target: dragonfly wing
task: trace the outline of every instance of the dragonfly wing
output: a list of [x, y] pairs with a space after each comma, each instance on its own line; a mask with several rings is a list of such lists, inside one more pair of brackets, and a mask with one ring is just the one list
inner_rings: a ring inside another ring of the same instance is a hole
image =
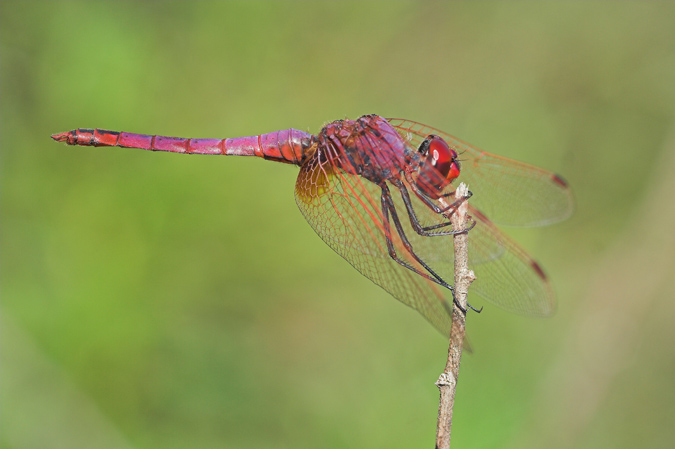
[[[548, 316], [555, 311], [555, 297], [547, 277], [537, 262], [513, 240], [501, 231], [479, 210], [471, 205], [475, 197], [471, 197], [469, 207], [469, 214], [477, 224], [469, 232], [469, 267], [475, 272], [477, 280], [473, 282], [469, 291], [469, 303], [476, 294], [491, 303], [510, 312], [528, 316]], [[396, 208], [400, 212], [405, 231], [415, 251], [428, 265], [448, 282], [454, 282], [454, 249], [452, 236], [421, 236], [415, 232], [410, 225], [401, 196], [395, 197]], [[426, 227], [446, 223], [447, 219], [427, 207], [413, 194], [411, 198], [413, 208], [420, 224]], [[407, 190], [411, 189], [406, 181]]]
[[[400, 301], [418, 311], [444, 335], [448, 335], [452, 323], [448, 311], [453, 299], [449, 291], [397, 263], [388, 254], [382, 210], [380, 204], [380, 187], [358, 176], [346, 173], [315, 155], [301, 167], [295, 190], [297, 204], [310, 225], [327, 244], [361, 273]], [[545, 274], [536, 262], [510, 238], [504, 234], [477, 209], [470, 206], [470, 214], [477, 224], [469, 233], [469, 264], [478, 277], [470, 289], [470, 298], [475, 294], [508, 311], [531, 316], [548, 316], [555, 310], [555, 298]], [[401, 194], [394, 186], [389, 185], [401, 226], [415, 253], [449, 284], [454, 280], [454, 252], [452, 236], [421, 236], [414, 231]], [[448, 222], [443, 216], [437, 214], [415, 196], [410, 195], [412, 206], [422, 226], [432, 226]], [[391, 236], [396, 253], [409, 264], [424, 273], [423, 267], [410, 257], [396, 231], [392, 229]]]
[[566, 219], [571, 215], [573, 208], [573, 197], [567, 184], [560, 176], [537, 167], [485, 152], [442, 131], [413, 121], [401, 119], [387, 119], [390, 124], [416, 149], [428, 135], [433, 134], [440, 136], [457, 151], [461, 165], [461, 173], [458, 179], [466, 183], [474, 194], [471, 203], [481, 209], [496, 223], [515, 226], [538, 226], [550, 224]]
[[[381, 206], [381, 187], [356, 175], [348, 174], [321, 157], [318, 151], [302, 165], [296, 184], [295, 195], [297, 204], [305, 218], [318, 235], [336, 252], [345, 259], [361, 273], [403, 303], [416, 310], [444, 335], [448, 336], [450, 331], [452, 299], [451, 292], [402, 266], [390, 257], [386, 243], [384, 221]], [[413, 267], [423, 270], [421, 266], [407, 254], [398, 235], [393, 230], [392, 241], [397, 254]]]
[[556, 303], [554, 294], [544, 271], [534, 259], [514, 241], [502, 232], [482, 213], [470, 205], [469, 213], [477, 223], [469, 233], [469, 264], [478, 279], [471, 285], [470, 294], [476, 293], [486, 300], [510, 312], [530, 316], [549, 316], [554, 312]]

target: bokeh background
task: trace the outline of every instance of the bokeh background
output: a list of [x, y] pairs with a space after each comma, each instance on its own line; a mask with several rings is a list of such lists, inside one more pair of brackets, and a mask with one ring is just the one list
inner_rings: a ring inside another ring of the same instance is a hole
[[327, 121], [370, 113], [413, 119], [442, 129], [484, 149], [556, 171], [569, 180], [578, 202], [573, 218], [547, 229], [507, 230], [547, 268], [559, 298], [558, 313], [546, 321], [517, 317], [487, 305], [482, 315], [471, 314], [467, 322], [474, 353], [463, 358], [454, 416], [453, 447], [671, 447], [675, 440], [675, 86], [675, 3], [397, 3], [17, 2], [0, 3], [2, 364], [1, 443], [3, 448], [254, 448], [433, 447], [438, 394], [434, 383], [446, 362], [447, 340], [421, 318], [354, 271], [315, 235], [294, 205], [295, 167], [249, 158], [192, 157], [124, 149], [78, 148], [52, 142], [48, 135], [82, 126], [186, 137], [236, 137], [292, 127], [316, 132]]

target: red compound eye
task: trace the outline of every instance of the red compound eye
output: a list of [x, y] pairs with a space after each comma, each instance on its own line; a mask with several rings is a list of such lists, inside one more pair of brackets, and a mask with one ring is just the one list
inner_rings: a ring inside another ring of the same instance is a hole
[[460, 167], [459, 163], [456, 159], [457, 155], [456, 151], [450, 148], [444, 140], [438, 136], [429, 135], [420, 146], [419, 151], [425, 158], [425, 162], [420, 167], [417, 182], [418, 186], [430, 197], [437, 198], [442, 190], [456, 178], [460, 175]]

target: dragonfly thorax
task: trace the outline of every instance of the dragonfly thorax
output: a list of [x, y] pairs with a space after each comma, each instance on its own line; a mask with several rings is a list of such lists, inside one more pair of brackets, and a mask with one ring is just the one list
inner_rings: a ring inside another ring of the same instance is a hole
[[400, 134], [382, 117], [375, 115], [365, 115], [356, 120], [340, 120], [332, 122], [325, 126], [317, 137], [318, 148], [323, 152], [323, 156], [330, 160], [332, 165], [343, 170], [348, 173], [361, 176], [378, 185], [403, 171], [408, 167], [407, 146]]

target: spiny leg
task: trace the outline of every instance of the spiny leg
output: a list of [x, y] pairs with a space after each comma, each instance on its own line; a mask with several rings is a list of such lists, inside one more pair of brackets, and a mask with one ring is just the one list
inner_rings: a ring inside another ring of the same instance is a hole
[[[438, 214], [441, 214], [452, 209], [451, 216], [457, 208], [465, 201], [471, 197], [473, 194], [470, 190], [467, 196], [456, 200], [451, 204], [444, 208], [441, 208], [427, 197], [425, 193], [421, 191], [409, 172], [404, 172], [405, 179], [409, 184], [418, 198], [422, 201]], [[455, 195], [454, 191], [440, 196], [442, 198], [446, 198]]]
[[[454, 287], [447, 283], [436, 273], [420, 258], [414, 252], [412, 246], [405, 235], [399, 219], [389, 190], [384, 182], [382, 185], [381, 203], [384, 221], [385, 237], [390, 257], [398, 263], [419, 275], [429, 280], [450, 290], [452, 294], [453, 301], [462, 313], [466, 314], [466, 310], [457, 302], [454, 292]], [[422, 272], [397, 256], [391, 236], [391, 225], [389, 219], [390, 212], [399, 236], [403, 244], [408, 252], [429, 274]], [[448, 304], [444, 300], [443, 304], [447, 312], [453, 313]]]
[[414, 272], [430, 280], [451, 290], [455, 289], [452, 286], [444, 282], [441, 277], [436, 274], [430, 269], [426, 265], [419, 257], [415, 255], [410, 244], [404, 234], [402, 239], [404, 244], [413, 257], [425, 267], [434, 277], [422, 272], [405, 261], [399, 258], [394, 247], [391, 235], [391, 224], [389, 219], [390, 209], [399, 235], [403, 232], [400, 228], [400, 224], [395, 209], [391, 210], [390, 198], [390, 194], [385, 185], [381, 197], [381, 203], [384, 221], [385, 235], [387, 245], [389, 254], [395, 261]]
[[[470, 231], [476, 225], [476, 221], [472, 221], [472, 223], [467, 229], [456, 231], [445, 231], [433, 233], [427, 231], [450, 225], [450, 222], [427, 227], [422, 227], [418, 220], [413, 208], [410, 197], [404, 184], [399, 180], [392, 180], [392, 183], [400, 190], [413, 227], [417, 233], [423, 236], [434, 236], [453, 235]], [[453, 293], [453, 300], [458, 306], [463, 313], [467, 312], [456, 302], [454, 294], [454, 288], [451, 287], [444, 281], [415, 254], [403, 230], [388, 188], [385, 183], [382, 187], [384, 196], [386, 192], [388, 202], [394, 222], [400, 237], [411, 255], [430, 273], [436, 278], [441, 281], [439, 284], [451, 289]], [[447, 208], [445, 210], [455, 207], [453, 211], [471, 196], [471, 191], [468, 196], [459, 199]], [[467, 303], [468, 308], [478, 313], [484, 308], [477, 309]], [[387, 226], [389, 224], [387, 215]]]
[[[424, 227], [420, 223], [415, 212], [407, 189], [402, 181], [395, 179], [390, 181], [399, 189], [413, 228], [417, 233], [423, 236], [435, 236], [454, 235], [467, 232], [475, 226], [476, 222], [474, 220], [471, 225], [465, 229], [456, 231], [454, 230], [435, 232], [428, 232], [436, 229], [446, 227], [452, 224], [449, 221], [431, 226]], [[468, 199], [468, 196], [459, 199], [442, 211], [445, 211], [454, 208], [450, 215], [454, 213], [459, 205]], [[433, 204], [428, 198], [424, 197], [429, 203]], [[439, 211], [441, 209], [434, 205]], [[436, 212], [440, 214], [442, 212]]]

